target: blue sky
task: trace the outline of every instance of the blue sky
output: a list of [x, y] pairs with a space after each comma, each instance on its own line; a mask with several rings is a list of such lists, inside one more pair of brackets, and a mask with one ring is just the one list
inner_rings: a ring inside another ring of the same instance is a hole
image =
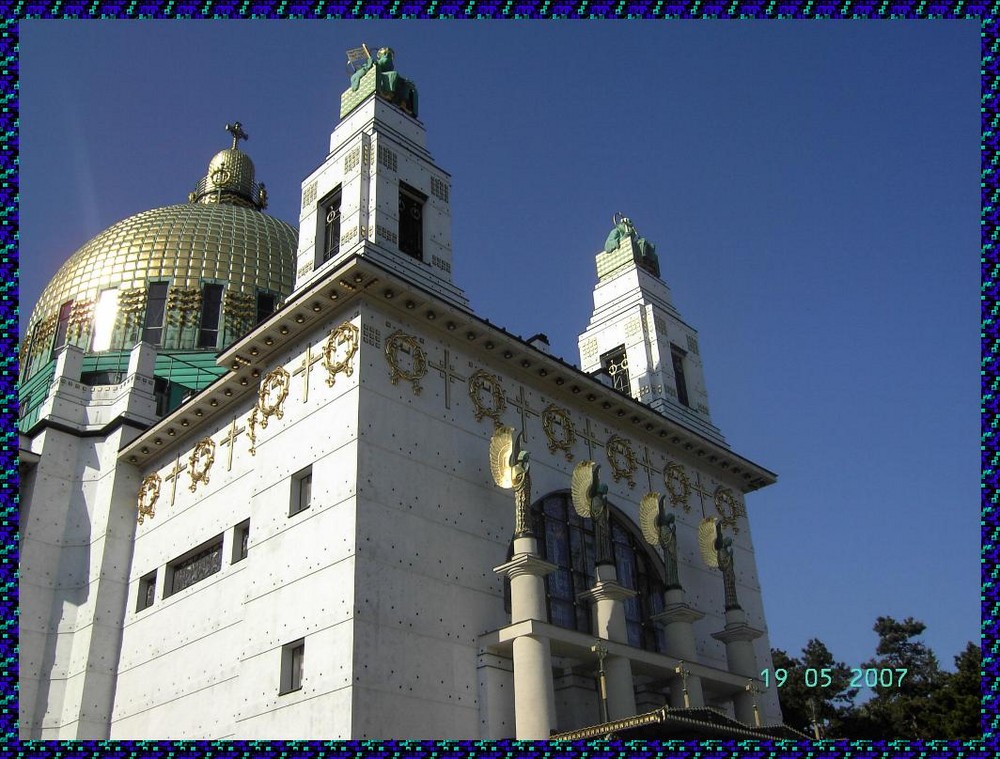
[[523, 337], [545, 331], [556, 354], [578, 364], [576, 341], [592, 311], [595, 260], [616, 211], [625, 212], [656, 248], [681, 315], [698, 330], [713, 419], [736, 451], [779, 474], [779, 483], [747, 498], [772, 645], [796, 654], [810, 637], [819, 637], [848, 665], [858, 665], [874, 653], [878, 615], [915, 616], [929, 625], [925, 638], [945, 665], [979, 632], [979, 86], [979, 23], [972, 21], [890, 22], [519, 22], [21, 22], [21, 325], [56, 268], [95, 233], [140, 210], [184, 201], [214, 153], [229, 143], [224, 124], [240, 119], [251, 137], [245, 148], [268, 187], [271, 214], [296, 224], [301, 180], [324, 159], [347, 81], [344, 50], [361, 44], [394, 46], [398, 70], [420, 87], [420, 113], [435, 160], [452, 175], [454, 276], [479, 314]]

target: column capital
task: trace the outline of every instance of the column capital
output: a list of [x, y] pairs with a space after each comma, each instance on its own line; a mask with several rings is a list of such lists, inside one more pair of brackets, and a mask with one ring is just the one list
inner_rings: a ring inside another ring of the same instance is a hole
[[650, 617], [652, 621], [664, 625], [676, 622], [692, 623], [703, 618], [705, 614], [699, 611], [685, 602], [681, 602], [667, 605], [664, 610]]
[[586, 601], [597, 602], [605, 600], [622, 600], [636, 596], [637, 592], [628, 588], [613, 580], [596, 581], [594, 586], [588, 590], [584, 591], [577, 595], [577, 599]]
[[516, 555], [509, 561], [492, 569], [496, 574], [503, 574], [512, 579], [516, 577], [525, 575], [543, 577], [556, 570], [557, 566], [534, 555], [525, 553]]
[[735, 624], [727, 624], [722, 631], [710, 634], [712, 637], [726, 644], [741, 641], [752, 641], [762, 636], [764, 632], [745, 623], [737, 623]]

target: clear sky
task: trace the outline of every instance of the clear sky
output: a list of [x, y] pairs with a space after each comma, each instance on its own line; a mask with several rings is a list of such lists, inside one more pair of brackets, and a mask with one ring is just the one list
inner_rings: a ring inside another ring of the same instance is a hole
[[240, 119], [251, 138], [243, 146], [269, 190], [270, 213], [297, 225], [301, 179], [324, 160], [347, 80], [345, 50], [365, 43], [393, 46], [398, 70], [419, 85], [421, 117], [435, 161], [452, 175], [454, 275], [478, 314], [522, 337], [547, 332], [555, 353], [577, 365], [576, 339], [591, 314], [595, 256], [620, 210], [657, 246], [663, 273], [683, 317], [698, 330], [712, 417], [736, 451], [779, 474], [778, 483], [747, 498], [772, 645], [796, 654], [810, 637], [820, 637], [845, 663], [856, 666], [874, 653], [876, 616], [917, 617], [929, 625], [925, 638], [945, 665], [979, 632], [979, 22], [972, 21], [890, 22], [258, 22], [28, 22], [21, 22], [21, 325], [57, 267], [91, 237], [125, 216], [185, 200], [213, 154], [230, 143], [224, 124]]

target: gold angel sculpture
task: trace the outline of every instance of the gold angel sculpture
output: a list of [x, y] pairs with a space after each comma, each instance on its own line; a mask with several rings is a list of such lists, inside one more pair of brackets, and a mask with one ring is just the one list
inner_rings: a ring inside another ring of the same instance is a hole
[[599, 473], [600, 465], [592, 461], [581, 461], [573, 470], [571, 482], [571, 492], [573, 504], [578, 516], [593, 519], [595, 538], [596, 564], [614, 564], [609, 521], [609, 508], [607, 500], [608, 485], [600, 482]]
[[736, 588], [734, 562], [734, 552], [732, 546], [732, 538], [723, 536], [721, 519], [706, 516], [701, 522], [699, 528], [699, 545], [702, 559], [709, 567], [719, 569], [723, 574], [726, 610], [740, 608], [736, 593]]
[[529, 468], [529, 452], [523, 448], [523, 435], [512, 428], [504, 426], [497, 429], [491, 438], [489, 454], [492, 474], [496, 485], [504, 489], [513, 489], [515, 500], [515, 538], [532, 536], [529, 515], [531, 496], [531, 486]]
[[666, 512], [664, 508], [665, 495], [657, 492], [649, 492], [641, 499], [639, 507], [639, 520], [643, 535], [649, 544], [662, 546], [664, 558], [667, 590], [681, 588], [679, 580], [677, 552], [676, 519], [674, 514]]

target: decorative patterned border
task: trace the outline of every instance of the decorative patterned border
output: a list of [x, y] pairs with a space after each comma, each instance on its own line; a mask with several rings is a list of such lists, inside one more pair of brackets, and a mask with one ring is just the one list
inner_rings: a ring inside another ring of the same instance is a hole
[[[982, 601], [984, 640], [984, 724], [989, 731], [985, 742], [825, 741], [821, 753], [830, 756], [881, 756], [992, 757], [998, 752], [993, 729], [997, 719], [998, 668], [996, 621], [1000, 599], [1000, 585], [993, 578], [998, 561], [1000, 462], [1000, 432], [991, 426], [1000, 408], [1000, 394], [994, 388], [1000, 356], [1000, 321], [992, 317], [1000, 287], [1000, 263], [994, 236], [1000, 211], [999, 167], [993, 165], [1000, 133], [993, 125], [1000, 122], [997, 98], [1000, 57], [994, 53], [998, 40], [998, 3], [872, 2], [733, 2], [728, 4], [696, 2], [546, 3], [535, 2], [401, 3], [279, 3], [273, 0], [245, 4], [208, 0], [200, 4], [164, 2], [65, 4], [53, 11], [48, 3], [26, 2], [13, 6], [0, 24], [0, 71], [4, 86], [3, 107], [0, 111], [0, 160], [3, 164], [0, 274], [0, 306], [6, 328], [0, 333], [3, 351], [0, 360], [6, 441], [15, 436], [17, 360], [17, 199], [18, 111], [16, 97], [18, 18], [143, 18], [326, 17], [523, 18], [537, 15], [582, 18], [826, 18], [830, 19], [959, 18], [981, 19], [982, 81], [981, 124], [982, 358]], [[6, 663], [2, 681], [8, 697], [0, 703], [0, 730], [20, 756], [64, 757], [68, 748], [56, 742], [17, 742], [16, 664], [17, 550], [17, 491], [19, 486], [14, 445], [0, 447], [6, 478], [0, 486], [6, 496], [2, 522], [5, 554], [2, 565], [5, 610], [0, 649]], [[303, 757], [329, 755], [331, 744], [318, 741], [87, 741], [73, 742], [73, 751], [81, 755], [169, 756], [179, 751], [206, 757], [280, 757], [292, 751]], [[520, 741], [362, 741], [337, 742], [336, 755], [341, 758], [391, 753], [411, 759], [432, 759], [446, 752], [453, 759], [489, 752], [492, 759], [514, 759], [552, 750], [549, 743]], [[614, 740], [594, 745], [581, 741], [558, 744], [562, 759], [586, 756], [595, 749], [603, 756], [652, 756], [663, 751], [687, 759], [705, 756], [705, 745], [697, 741], [641, 742]], [[739, 758], [751, 750], [758, 759], [805, 759], [818, 755], [812, 742], [711, 741], [711, 755], [717, 759]]]
[[[384, 353], [390, 368], [390, 381], [395, 386], [401, 378], [411, 383], [412, 392], [419, 396], [422, 390], [419, 380], [427, 374], [427, 368], [426, 353], [415, 337], [397, 330], [386, 339]], [[409, 349], [413, 361], [411, 369], [404, 369], [399, 363], [399, 350], [405, 347]]]

